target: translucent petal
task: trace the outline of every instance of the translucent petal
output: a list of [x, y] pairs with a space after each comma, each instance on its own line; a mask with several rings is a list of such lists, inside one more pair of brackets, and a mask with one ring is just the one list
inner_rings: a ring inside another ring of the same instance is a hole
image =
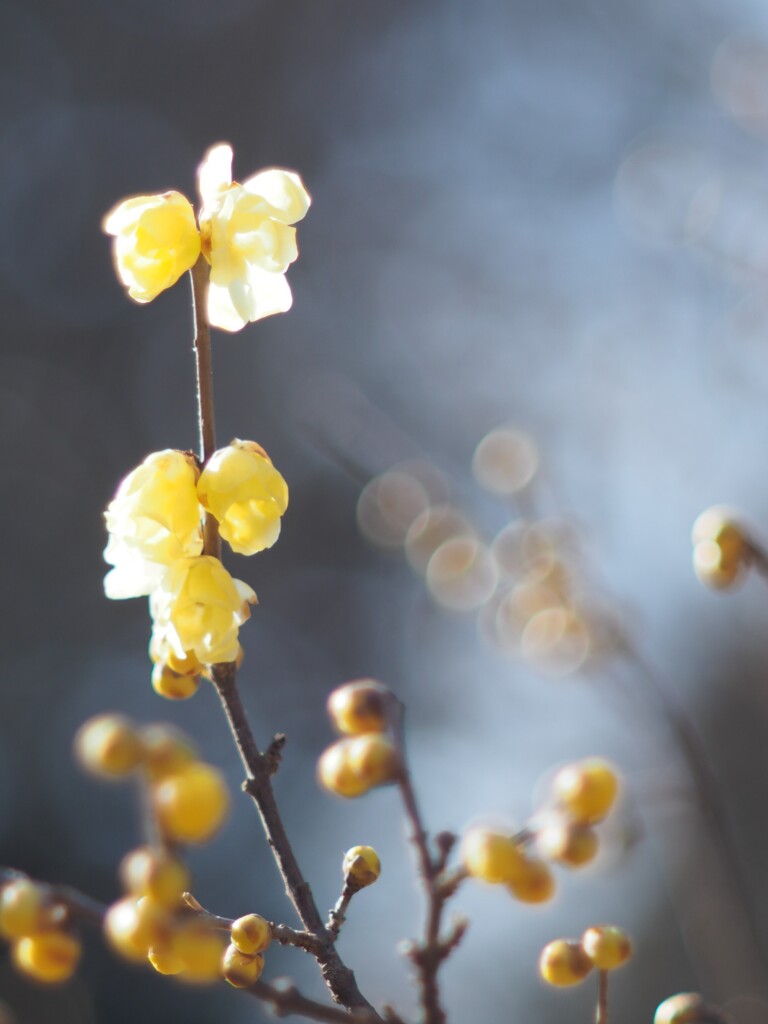
[[216, 145], [208, 150], [198, 169], [198, 187], [204, 207], [214, 205], [221, 190], [232, 183], [232, 169], [233, 152], [232, 147], [225, 143]]
[[245, 181], [242, 186], [249, 192], [264, 197], [276, 211], [271, 215], [286, 224], [292, 224], [304, 218], [309, 208], [311, 199], [298, 175], [282, 169], [272, 168], [260, 172]]

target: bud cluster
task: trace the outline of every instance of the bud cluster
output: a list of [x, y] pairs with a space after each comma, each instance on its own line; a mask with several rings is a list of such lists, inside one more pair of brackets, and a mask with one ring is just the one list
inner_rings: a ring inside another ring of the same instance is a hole
[[141, 772], [148, 787], [150, 806], [163, 839], [169, 843], [205, 843], [218, 832], [228, 813], [230, 798], [224, 778], [217, 769], [198, 760], [193, 746], [186, 736], [170, 726], [159, 724], [140, 728], [123, 716], [112, 714], [98, 716], [85, 723], [78, 732], [75, 742], [76, 753], [83, 767], [102, 778], [124, 778]]
[[239, 661], [242, 652], [237, 635], [257, 597], [248, 585], [232, 577], [217, 558], [204, 554], [204, 516], [215, 517], [221, 536], [239, 554], [251, 555], [272, 546], [280, 534], [280, 520], [288, 505], [288, 487], [260, 445], [236, 439], [228, 446], [215, 452], [201, 472], [192, 453], [167, 450], [151, 454], [123, 480], [105, 515], [109, 538], [104, 558], [114, 567], [105, 577], [105, 592], [114, 599], [149, 595], [153, 629], [149, 655], [154, 663], [152, 682], [157, 693], [172, 700], [193, 696], [211, 664]]
[[544, 981], [555, 987], [566, 987], [578, 984], [585, 979], [592, 970], [611, 971], [623, 966], [632, 956], [632, 943], [626, 932], [617, 926], [609, 925], [600, 925], [587, 928], [580, 940], [557, 939], [551, 942], [543, 949], [539, 961], [539, 973]]
[[328, 711], [334, 725], [345, 737], [326, 749], [320, 757], [318, 765], [318, 778], [323, 787], [337, 795], [350, 798], [362, 795], [374, 788], [397, 781], [402, 771], [402, 759], [399, 751], [390, 734], [392, 713], [395, 706], [395, 696], [388, 687], [372, 679], [363, 679], [345, 684], [332, 692], [328, 700]]
[[53, 899], [49, 888], [38, 884], [23, 876], [18, 876], [0, 888], [0, 936], [11, 943], [11, 956], [14, 965], [21, 973], [38, 982], [55, 984], [69, 980], [77, 969], [81, 954], [81, 943], [68, 926], [67, 908]]
[[463, 866], [470, 876], [492, 884], [504, 884], [514, 897], [524, 902], [535, 903], [548, 901], [555, 892], [555, 880], [547, 861], [577, 869], [592, 860], [598, 851], [598, 839], [593, 827], [605, 818], [615, 802], [619, 787], [617, 773], [607, 762], [594, 758], [567, 765], [558, 771], [551, 784], [550, 803], [529, 826], [514, 834], [503, 833], [477, 827], [470, 828], [463, 837], [461, 851]]

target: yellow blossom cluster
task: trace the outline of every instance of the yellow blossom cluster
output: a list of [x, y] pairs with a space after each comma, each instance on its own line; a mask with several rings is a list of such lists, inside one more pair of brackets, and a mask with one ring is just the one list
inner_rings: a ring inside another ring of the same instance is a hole
[[239, 660], [239, 628], [249, 616], [249, 605], [257, 600], [252, 588], [229, 574], [219, 559], [204, 553], [203, 517], [208, 513], [217, 520], [222, 538], [237, 552], [248, 556], [272, 546], [280, 534], [280, 521], [288, 502], [288, 487], [262, 447], [254, 442], [237, 440], [215, 452], [201, 472], [193, 454], [169, 449], [151, 454], [123, 480], [105, 514], [109, 538], [104, 557], [113, 567], [104, 580], [106, 595], [115, 599], [149, 595], [153, 627], [149, 653], [154, 663], [153, 684], [159, 694], [173, 699], [191, 696], [208, 665]]
[[237, 331], [250, 322], [291, 308], [292, 295], [284, 274], [298, 255], [294, 224], [304, 218], [311, 201], [298, 175], [290, 171], [273, 168], [259, 172], [242, 183], [232, 182], [232, 147], [220, 143], [209, 150], [197, 172], [201, 204], [198, 220], [190, 202], [179, 192], [137, 196], [122, 201], [104, 217], [103, 230], [114, 238], [113, 255], [118, 276], [134, 300], [145, 304], [178, 281], [202, 256], [210, 266], [207, 316], [211, 325], [227, 331]]

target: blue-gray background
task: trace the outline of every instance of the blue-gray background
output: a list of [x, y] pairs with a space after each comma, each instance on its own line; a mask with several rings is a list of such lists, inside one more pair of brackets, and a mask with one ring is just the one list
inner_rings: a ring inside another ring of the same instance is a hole
[[[149, 624], [144, 601], [109, 604], [102, 595], [102, 509], [122, 475], [152, 450], [196, 444], [187, 284], [142, 309], [127, 301], [114, 278], [99, 219], [123, 195], [176, 188], [193, 195], [195, 167], [209, 144], [231, 141], [239, 178], [269, 164], [299, 169], [315, 201], [300, 234], [301, 260], [291, 271], [294, 311], [214, 342], [220, 437], [252, 437], [267, 448], [292, 487], [281, 543], [268, 553], [232, 567], [259, 591], [261, 604], [246, 632], [242, 688], [261, 741], [280, 728], [291, 738], [276, 788], [321, 905], [336, 899], [341, 851], [355, 842], [373, 842], [386, 862], [381, 884], [359, 897], [341, 944], [370, 999], [412, 1005], [396, 941], [417, 932], [420, 912], [394, 792], [343, 805], [317, 791], [313, 763], [331, 735], [322, 709], [327, 692], [344, 679], [370, 673], [390, 681], [407, 700], [416, 774], [431, 826], [456, 828], [482, 812], [524, 818], [535, 782], [555, 761], [597, 752], [617, 759], [627, 776], [629, 853], [564, 881], [556, 904], [525, 909], [494, 890], [468, 889], [458, 902], [473, 919], [470, 935], [445, 972], [452, 1021], [590, 1020], [591, 985], [568, 994], [542, 988], [533, 968], [543, 942], [605, 919], [628, 926], [638, 942], [637, 962], [615, 982], [616, 1024], [647, 1023], [662, 996], [698, 985], [719, 1001], [761, 990], [725, 911], [712, 932], [713, 873], [680, 779], [676, 748], [648, 716], [577, 681], [548, 681], [480, 646], [472, 622], [436, 611], [402, 561], [368, 547], [354, 521], [359, 484], [325, 448], [350, 453], [371, 473], [419, 450], [456, 478], [470, 514], [492, 532], [504, 519], [472, 486], [468, 466], [476, 442], [497, 422], [514, 420], [539, 439], [552, 503], [584, 523], [594, 567], [619, 602], [641, 645], [700, 727], [721, 778], [762, 941], [768, 945], [766, 858], [767, 593], [756, 580], [729, 599], [701, 591], [690, 570], [689, 525], [701, 507], [727, 499], [768, 532], [764, 437], [768, 388], [768, 159], [768, 13], [756, 0], [282, 0], [1, 0], [0, 5], [0, 384], [3, 587], [0, 706], [0, 862], [115, 899], [115, 861], [139, 839], [129, 793], [82, 778], [70, 757], [71, 734], [87, 715], [110, 709], [181, 723], [237, 786], [241, 772], [211, 692], [171, 707], [150, 692], [145, 649]], [[0, 992], [21, 1024], [261, 1020], [261, 1008], [235, 991], [198, 992], [117, 962], [94, 941], [73, 986], [39, 994], [0, 966]], [[193, 855], [199, 899], [224, 914], [253, 910], [292, 921], [245, 797], [219, 840]], [[269, 955], [268, 977], [287, 972], [321, 995], [312, 966], [279, 951]], [[733, 1005], [738, 1024], [768, 1019], [768, 1008], [743, 998]], [[353, 389], [385, 418], [344, 403]]]

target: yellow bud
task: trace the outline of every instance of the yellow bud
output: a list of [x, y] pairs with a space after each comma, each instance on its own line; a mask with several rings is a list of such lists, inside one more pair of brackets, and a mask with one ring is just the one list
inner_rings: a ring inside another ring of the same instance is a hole
[[235, 988], [248, 988], [258, 980], [264, 970], [264, 957], [260, 954], [249, 955], [245, 954], [234, 944], [229, 944], [223, 958], [222, 971], [225, 980]]
[[184, 964], [182, 960], [173, 949], [172, 945], [161, 944], [150, 947], [147, 956], [148, 961], [157, 972], [163, 975], [175, 975], [181, 973], [184, 969]]
[[680, 993], [666, 999], [657, 1007], [654, 1018], [654, 1024], [703, 1024], [710, 1019], [707, 1005], [701, 995], [697, 993]]
[[582, 947], [594, 966], [601, 970], [612, 970], [621, 966], [629, 960], [632, 954], [632, 946], [630, 938], [624, 930], [618, 927], [610, 925], [593, 926], [586, 930], [582, 938]]
[[84, 768], [90, 772], [101, 777], [116, 778], [128, 775], [140, 765], [144, 755], [144, 749], [140, 737], [131, 721], [123, 716], [115, 714], [107, 714], [94, 717], [82, 725], [75, 737], [75, 749], [77, 757]]
[[0, 891], [0, 935], [7, 939], [13, 939], [34, 934], [45, 925], [45, 892], [40, 886], [28, 879], [21, 877], [7, 884]]
[[110, 906], [104, 920], [104, 932], [112, 947], [121, 955], [130, 960], [140, 962], [146, 959], [150, 948], [165, 945], [169, 939], [170, 919], [164, 910], [157, 904], [145, 897], [140, 899], [130, 897], [119, 901]]
[[158, 663], [154, 666], [151, 677], [152, 687], [158, 695], [170, 700], [183, 700], [194, 696], [200, 686], [201, 680], [199, 676], [186, 674], [180, 674], [176, 672], [167, 664]]
[[693, 567], [699, 581], [703, 584], [713, 589], [727, 589], [733, 586], [742, 576], [743, 563], [737, 560], [730, 560], [725, 557], [723, 549], [717, 542], [710, 540], [704, 540], [695, 545], [693, 552]]
[[271, 943], [271, 930], [269, 922], [258, 914], [247, 914], [234, 921], [231, 930], [231, 938], [234, 945], [242, 954], [251, 955], [264, 952]]
[[342, 868], [346, 882], [358, 889], [366, 887], [372, 884], [379, 878], [381, 871], [380, 860], [375, 850], [369, 846], [356, 846], [349, 849], [344, 856]]
[[171, 286], [194, 265], [200, 253], [200, 237], [193, 209], [188, 200], [178, 192], [171, 191], [163, 194], [133, 197], [122, 201], [105, 216], [102, 226], [105, 233], [114, 236], [113, 251], [116, 273], [132, 298], [137, 302], [146, 303]]
[[351, 739], [348, 752], [349, 765], [353, 773], [366, 782], [368, 788], [376, 787], [396, 781], [401, 771], [401, 761], [399, 753], [390, 739], [378, 733], [367, 733]]
[[481, 828], [472, 828], [466, 832], [462, 840], [460, 853], [463, 864], [470, 876], [492, 884], [508, 883], [520, 873], [521, 865], [524, 860], [524, 854], [521, 848], [512, 837]]
[[221, 773], [211, 766], [203, 763], [193, 763], [175, 774], [164, 777], [153, 789], [153, 805], [160, 825], [165, 835], [171, 840], [188, 843], [202, 843], [211, 839], [223, 824], [228, 812], [230, 800], [225, 780]]
[[597, 835], [589, 825], [581, 825], [566, 821], [554, 821], [543, 827], [537, 834], [537, 846], [542, 856], [568, 867], [580, 867], [592, 861], [597, 853], [599, 845]]
[[348, 798], [357, 797], [367, 792], [371, 786], [367, 780], [354, 771], [350, 763], [349, 753], [352, 740], [346, 739], [338, 742], [325, 750], [319, 759], [317, 770], [318, 780], [323, 787], [336, 795]]
[[537, 904], [549, 901], [555, 894], [555, 879], [549, 867], [542, 861], [526, 857], [521, 862], [514, 877], [508, 882], [508, 889], [515, 898], [524, 903]]
[[191, 921], [180, 924], [173, 937], [171, 947], [175, 955], [179, 957], [183, 964], [183, 979], [201, 983], [212, 983], [222, 977], [222, 961], [226, 943], [223, 934], [200, 922]]
[[120, 866], [119, 874], [126, 891], [137, 897], [145, 896], [161, 906], [172, 909], [178, 906], [183, 892], [190, 886], [190, 873], [186, 866], [179, 858], [164, 850], [156, 850], [149, 847], [140, 847], [126, 855]]
[[277, 541], [280, 531], [280, 520], [288, 505], [288, 488], [282, 476], [274, 467], [263, 449], [255, 443], [235, 440], [231, 445], [214, 453], [204, 468], [197, 485], [199, 500], [203, 507], [217, 519], [221, 536], [238, 554], [251, 555], [270, 547]]
[[13, 944], [12, 951], [13, 961], [18, 970], [37, 981], [45, 983], [59, 983], [69, 980], [77, 969], [81, 954], [81, 944], [72, 934], [58, 930], [50, 930], [21, 938]]
[[605, 818], [615, 802], [619, 787], [617, 774], [611, 765], [601, 759], [591, 758], [567, 765], [556, 774], [552, 784], [553, 795], [565, 813], [575, 822], [581, 824], [594, 824]]
[[393, 694], [389, 688], [372, 679], [364, 679], [345, 684], [332, 692], [328, 699], [328, 712], [336, 728], [342, 733], [353, 735], [384, 731], [388, 727]]
[[542, 951], [539, 961], [539, 972], [544, 981], [551, 985], [558, 987], [572, 986], [584, 980], [593, 968], [592, 962], [584, 952], [579, 943], [574, 941], [560, 939], [549, 943]]
[[141, 731], [141, 737], [145, 753], [145, 768], [151, 780], [159, 781], [169, 775], [177, 773], [194, 762], [196, 754], [194, 746], [185, 734], [169, 725], [157, 724], [144, 727]]

